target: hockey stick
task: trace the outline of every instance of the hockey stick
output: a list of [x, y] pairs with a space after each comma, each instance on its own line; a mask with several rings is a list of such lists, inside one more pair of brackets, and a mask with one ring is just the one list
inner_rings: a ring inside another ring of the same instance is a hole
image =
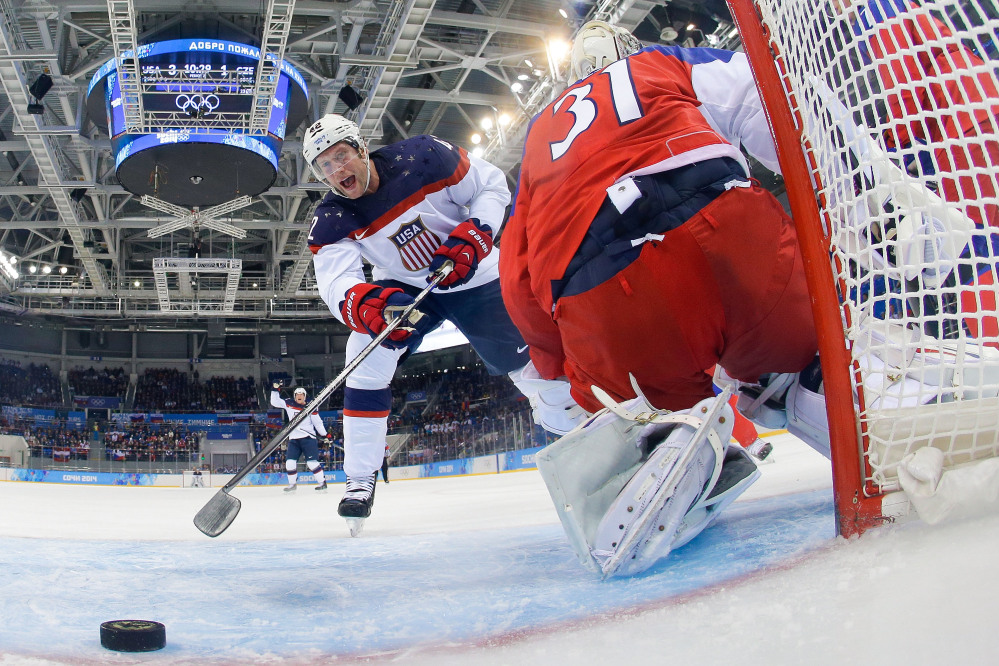
[[422, 301], [454, 268], [453, 262], [447, 261], [433, 276], [429, 283], [400, 314], [387, 325], [344, 369], [267, 444], [244, 465], [202, 508], [195, 516], [194, 523], [199, 530], [210, 537], [215, 537], [224, 532], [234, 520], [241, 507], [241, 503], [239, 499], [230, 495], [229, 491], [262, 462], [290, 436], [291, 432], [315, 411], [380, 344], [413, 313]]

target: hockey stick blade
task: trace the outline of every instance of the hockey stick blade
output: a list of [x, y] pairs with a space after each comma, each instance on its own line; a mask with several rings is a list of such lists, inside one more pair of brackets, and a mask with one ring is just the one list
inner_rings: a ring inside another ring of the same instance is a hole
[[241, 507], [241, 503], [239, 499], [229, 494], [226, 488], [221, 488], [202, 508], [196, 515], [194, 519], [195, 526], [203, 533], [210, 537], [216, 537], [226, 530], [235, 519]]

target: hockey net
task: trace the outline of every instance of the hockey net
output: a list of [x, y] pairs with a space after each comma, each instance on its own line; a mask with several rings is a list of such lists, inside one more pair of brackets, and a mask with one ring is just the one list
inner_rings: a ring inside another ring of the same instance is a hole
[[182, 487], [186, 488], [197, 487], [211, 487], [211, 471], [200, 471], [200, 474], [195, 474], [194, 470], [184, 470], [182, 473]]
[[787, 194], [805, 260], [817, 328], [832, 446], [833, 473], [839, 531], [850, 536], [891, 518], [899, 487], [899, 462], [921, 447], [932, 446], [944, 452], [944, 470], [999, 456], [999, 332], [996, 309], [996, 227], [999, 223], [999, 14], [992, 0], [948, 0], [921, 3], [899, 0], [728, 0], [775, 134]]

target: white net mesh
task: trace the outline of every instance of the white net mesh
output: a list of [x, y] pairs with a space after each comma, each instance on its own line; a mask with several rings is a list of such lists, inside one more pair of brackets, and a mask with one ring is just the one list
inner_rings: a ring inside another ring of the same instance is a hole
[[[999, 11], [991, 0], [955, 0], [915, 3], [904, 0], [762, 0], [757, 3], [792, 109], [800, 126], [830, 250], [854, 372], [859, 427], [865, 436], [868, 495], [897, 488], [896, 465], [909, 451], [930, 444], [943, 450], [949, 466], [999, 454], [999, 328], [996, 317], [996, 267], [999, 209]], [[790, 189], [794, 174], [784, 174]]]

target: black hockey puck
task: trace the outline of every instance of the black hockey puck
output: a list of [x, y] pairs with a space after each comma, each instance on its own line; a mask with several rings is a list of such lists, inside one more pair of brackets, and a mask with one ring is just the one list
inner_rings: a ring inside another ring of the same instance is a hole
[[116, 620], [103, 622], [100, 627], [101, 644], [105, 649], [124, 652], [142, 652], [162, 649], [166, 644], [166, 638], [165, 625], [159, 622], [143, 620]]

